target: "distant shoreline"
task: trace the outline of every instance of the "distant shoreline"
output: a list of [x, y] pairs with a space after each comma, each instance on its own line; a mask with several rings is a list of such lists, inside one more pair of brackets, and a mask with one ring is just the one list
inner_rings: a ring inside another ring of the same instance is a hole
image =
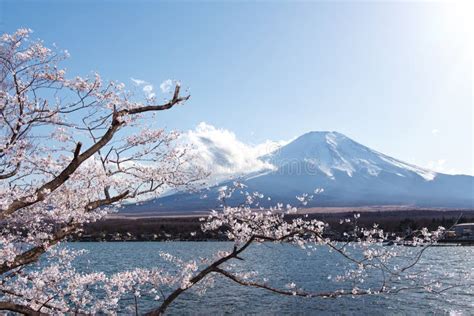
[[[227, 237], [221, 232], [202, 232], [200, 219], [208, 214], [193, 215], [183, 214], [184, 216], [169, 215], [159, 216], [118, 216], [108, 217], [100, 221], [86, 225], [82, 234], [74, 236], [73, 241], [186, 241], [228, 241]], [[290, 220], [296, 217], [305, 216], [327, 222], [336, 239], [350, 227], [339, 224], [340, 219], [352, 217], [354, 213], [362, 214], [358, 221], [361, 226], [370, 227], [375, 223], [388, 232], [402, 236], [407, 230], [425, 227], [435, 230], [438, 226], [451, 227], [460, 217], [460, 222], [474, 222], [474, 209], [455, 210], [429, 209], [412, 209], [382, 210], [345, 208], [330, 212], [317, 212], [285, 215]]]
[[[320, 207], [300, 208], [295, 214], [301, 215], [312, 214], [326, 215], [335, 214], [365, 213], [384, 212], [384, 213], [393, 212], [459, 212], [474, 213], [474, 208], [449, 208], [435, 207], [437, 208], [391, 205], [383, 205], [379, 206], [375, 205], [375, 206], [335, 207]], [[154, 212], [120, 212], [107, 215], [107, 219], [134, 219], [157, 218], [187, 218], [200, 217], [209, 215], [210, 211], [158, 211]]]

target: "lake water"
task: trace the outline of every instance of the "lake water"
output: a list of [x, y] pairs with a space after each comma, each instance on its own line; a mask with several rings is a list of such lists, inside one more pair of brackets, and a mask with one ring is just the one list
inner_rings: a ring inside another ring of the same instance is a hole
[[[283, 314], [304, 315], [407, 315], [474, 315], [474, 288], [456, 288], [441, 294], [432, 294], [416, 291], [384, 296], [364, 296], [355, 298], [349, 297], [330, 299], [287, 297], [274, 294], [262, 290], [239, 286], [231, 281], [218, 276], [215, 285], [203, 296], [190, 292], [183, 295], [172, 304], [167, 313], [173, 315], [226, 315], [230, 314], [279, 315]], [[341, 268], [342, 262], [336, 254], [320, 249], [309, 256], [299, 249], [288, 245], [263, 244], [251, 247], [244, 255], [245, 261], [238, 261], [239, 268], [254, 267], [260, 272], [260, 277], [266, 277], [278, 286], [292, 281], [306, 290], [314, 291], [334, 288], [338, 285], [328, 280], [327, 275], [336, 275]], [[225, 242], [112, 242], [108, 243], [70, 243], [70, 248], [90, 250], [75, 261], [79, 270], [112, 272], [139, 267], [145, 268], [166, 266], [159, 254], [160, 250], [187, 259], [202, 257], [207, 257], [219, 250], [231, 250], [233, 244]], [[443, 277], [445, 271], [454, 272], [470, 271], [474, 276], [474, 247], [436, 247], [427, 250], [420, 263], [422, 267], [426, 262], [436, 263], [432, 273], [448, 284], [455, 284], [458, 280]], [[142, 300], [139, 305], [140, 311], [144, 312], [157, 305], [156, 302]]]

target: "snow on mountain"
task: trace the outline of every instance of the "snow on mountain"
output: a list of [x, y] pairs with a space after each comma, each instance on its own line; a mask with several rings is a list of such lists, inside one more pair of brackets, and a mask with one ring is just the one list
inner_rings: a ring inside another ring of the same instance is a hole
[[[315, 188], [325, 188], [323, 192], [307, 206], [355, 206], [378, 205], [408, 205], [424, 207], [474, 208], [474, 177], [463, 175], [449, 175], [435, 172], [409, 164], [371, 149], [337, 132], [309, 132], [259, 158], [264, 166], [269, 166], [258, 171], [252, 170], [241, 178], [246, 185], [249, 192], [258, 191], [271, 198], [271, 202], [264, 202], [272, 205], [278, 202], [295, 204], [297, 195], [313, 192]], [[231, 185], [231, 179], [197, 193], [179, 193], [144, 203], [128, 210], [140, 212], [202, 210], [206, 210], [217, 206], [218, 188], [224, 185]], [[238, 202], [241, 197], [237, 196], [227, 202]]]
[[382, 170], [385, 172], [394, 174], [401, 177], [409, 177], [416, 174], [428, 181], [432, 180], [436, 177], [436, 173], [401, 161], [390, 157], [371, 149], [356, 142], [342, 134], [337, 132], [310, 132], [303, 135], [284, 147], [262, 158], [281, 168], [286, 164], [290, 164], [298, 162], [303, 162], [307, 164], [307, 172], [321, 171], [330, 178], [334, 180], [334, 170], [345, 172], [350, 178], [355, 173], [363, 173], [372, 176], [378, 176]]

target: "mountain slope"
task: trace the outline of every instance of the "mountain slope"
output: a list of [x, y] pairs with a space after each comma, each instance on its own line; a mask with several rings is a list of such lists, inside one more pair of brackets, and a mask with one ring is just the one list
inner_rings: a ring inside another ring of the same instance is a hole
[[[293, 141], [261, 159], [272, 164], [275, 167], [243, 178], [242, 182], [248, 186], [247, 191], [258, 191], [273, 199], [265, 203], [272, 204], [278, 202], [296, 204], [295, 196], [313, 192], [315, 188], [323, 188], [324, 192], [316, 197], [308, 206], [352, 206], [375, 205], [410, 205], [424, 207], [443, 207], [474, 208], [474, 177], [462, 175], [449, 175], [438, 173], [409, 164], [383, 154], [364, 146], [337, 132], [311, 132], [301, 136]], [[126, 211], [149, 212], [164, 210], [202, 210], [215, 207], [217, 203], [218, 188], [223, 185], [231, 185], [231, 180], [198, 193], [180, 193], [144, 203], [138, 206], [131, 207]], [[237, 202], [241, 197], [237, 196], [229, 202]]]

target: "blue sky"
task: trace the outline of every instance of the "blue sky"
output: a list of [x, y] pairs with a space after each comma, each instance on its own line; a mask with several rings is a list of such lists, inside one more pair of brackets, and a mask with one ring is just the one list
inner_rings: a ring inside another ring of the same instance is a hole
[[365, 145], [405, 161], [446, 172], [474, 174], [473, 85], [473, 44], [472, 4], [450, 1], [440, 2], [332, 1], [318, 2], [233, 2], [69, 1], [52, 1], [30, 2], [1, 0], [0, 5], [0, 31], [11, 32], [20, 26], [34, 29], [34, 36], [69, 50], [71, 57], [66, 64], [70, 75], [85, 75], [97, 70], [104, 78], [118, 80], [132, 86], [131, 77], [148, 81], [157, 88], [166, 78], [178, 79], [191, 91], [192, 99], [185, 105], [163, 114], [158, 124], [182, 130], [194, 129], [201, 121], [231, 131], [243, 142], [257, 144], [267, 140], [287, 140], [311, 130], [333, 130], [341, 132]]

